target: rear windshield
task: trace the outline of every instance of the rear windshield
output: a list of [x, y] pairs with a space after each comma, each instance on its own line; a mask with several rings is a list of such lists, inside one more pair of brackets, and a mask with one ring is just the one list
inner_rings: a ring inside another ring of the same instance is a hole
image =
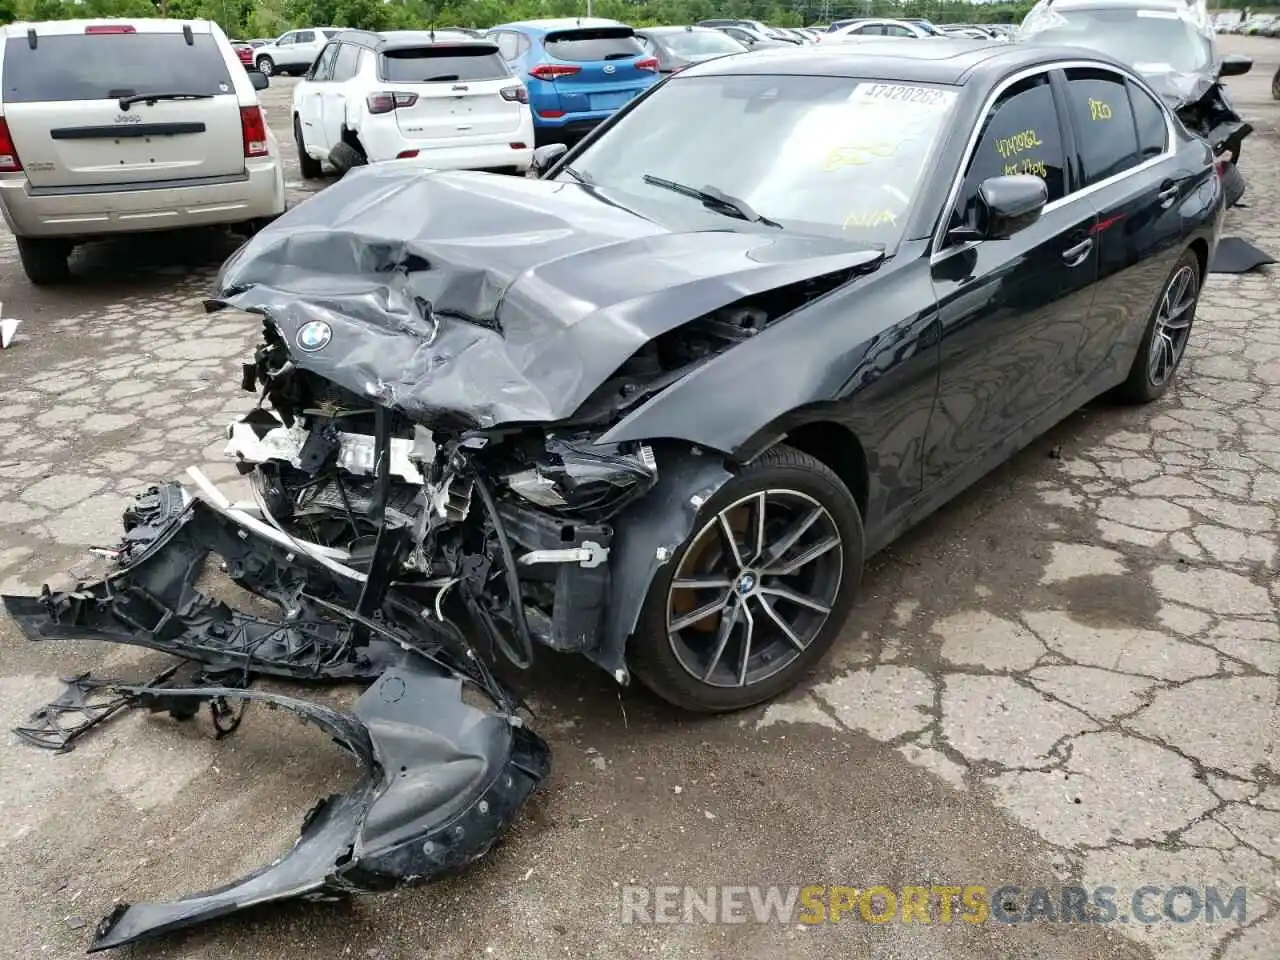
[[606, 27], [559, 31], [548, 34], [544, 41], [544, 47], [550, 55], [560, 60], [582, 62], [632, 58], [642, 54], [643, 50], [630, 27]]
[[511, 75], [495, 46], [479, 44], [472, 47], [429, 47], [386, 51], [381, 56], [381, 78], [386, 81], [404, 83], [478, 81], [504, 79]]
[[661, 34], [656, 35], [661, 42], [675, 54], [686, 57], [727, 54], [743, 51], [743, 46], [721, 31], [707, 29], [700, 30]]
[[235, 92], [223, 58], [211, 34], [193, 34], [193, 45], [188, 47], [181, 33], [139, 33], [133, 34], [60, 35], [38, 37], [36, 48], [32, 50], [26, 36], [6, 41], [2, 82], [4, 102], [100, 100], [149, 93], [181, 93], [220, 95]]

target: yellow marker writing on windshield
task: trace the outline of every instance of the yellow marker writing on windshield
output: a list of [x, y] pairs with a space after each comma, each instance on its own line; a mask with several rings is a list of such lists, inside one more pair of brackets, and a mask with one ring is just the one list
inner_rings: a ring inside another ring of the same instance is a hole
[[890, 224], [896, 227], [896, 216], [886, 209], [851, 213], [844, 219], [843, 230], [856, 229], [871, 229], [886, 224]]
[[1091, 98], [1088, 101], [1092, 120], [1110, 120], [1113, 115], [1111, 107], [1106, 102]]
[[899, 144], [891, 141], [876, 141], [833, 148], [827, 155], [823, 165], [824, 171], [831, 172], [847, 166], [858, 166], [867, 164], [876, 159], [890, 157], [897, 151]]

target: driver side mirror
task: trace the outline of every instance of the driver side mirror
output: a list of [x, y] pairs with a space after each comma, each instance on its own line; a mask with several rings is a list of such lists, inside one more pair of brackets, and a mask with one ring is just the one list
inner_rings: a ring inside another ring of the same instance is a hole
[[540, 176], [554, 165], [568, 150], [567, 145], [562, 143], [552, 143], [534, 149], [532, 164], [535, 174]]
[[254, 91], [261, 91], [269, 88], [269, 78], [264, 74], [257, 70], [248, 70], [247, 73]]
[[1237, 54], [1232, 54], [1224, 57], [1219, 67], [1218, 77], [1238, 76], [1246, 74], [1251, 70], [1253, 63], [1252, 58]]
[[1005, 239], [1033, 224], [1038, 219], [1047, 203], [1047, 186], [1040, 177], [1027, 174], [1017, 174], [992, 177], [985, 180], [979, 185], [974, 223], [949, 231], [949, 238], [957, 240], [990, 240]]

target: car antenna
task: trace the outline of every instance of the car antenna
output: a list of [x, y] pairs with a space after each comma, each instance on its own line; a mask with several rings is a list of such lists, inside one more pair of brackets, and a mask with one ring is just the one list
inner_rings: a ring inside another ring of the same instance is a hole
[[432, 43], [436, 42], [435, 32], [434, 25], [434, 20], [429, 26], [429, 38]]

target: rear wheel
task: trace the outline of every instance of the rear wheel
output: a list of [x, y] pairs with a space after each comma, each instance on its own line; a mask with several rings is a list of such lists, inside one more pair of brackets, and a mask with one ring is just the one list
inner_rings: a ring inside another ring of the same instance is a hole
[[322, 165], [320, 161], [315, 159], [308, 154], [299, 117], [295, 115], [294, 120], [294, 134], [298, 157], [301, 176], [305, 179], [316, 179], [322, 175]]
[[1246, 182], [1243, 175], [1238, 169], [1238, 165], [1235, 161], [1227, 163], [1223, 171], [1222, 178], [1226, 206], [1230, 208], [1236, 205], [1244, 195], [1246, 188]]
[[801, 680], [832, 646], [853, 603], [863, 564], [863, 528], [856, 502], [838, 476], [813, 457], [782, 445], [765, 453], [722, 487], [700, 511], [696, 531], [652, 582], [628, 653], [636, 675], [664, 700], [696, 712], [719, 712], [740, 709], [773, 698]]
[[22, 267], [31, 282], [38, 286], [58, 284], [66, 281], [70, 275], [68, 260], [72, 245], [66, 241], [57, 239], [16, 237]]
[[256, 62], [258, 71], [269, 77], [275, 73], [275, 66], [273, 60], [268, 56], [260, 56]]
[[330, 163], [341, 174], [346, 174], [351, 168], [365, 165], [369, 162], [362, 150], [345, 140], [338, 143], [331, 151], [329, 157]]
[[1119, 399], [1132, 403], [1148, 403], [1161, 397], [1171, 384], [1187, 347], [1198, 301], [1201, 280], [1199, 258], [1189, 249], [1180, 258], [1167, 281], [1151, 318], [1127, 379], [1118, 390]]

